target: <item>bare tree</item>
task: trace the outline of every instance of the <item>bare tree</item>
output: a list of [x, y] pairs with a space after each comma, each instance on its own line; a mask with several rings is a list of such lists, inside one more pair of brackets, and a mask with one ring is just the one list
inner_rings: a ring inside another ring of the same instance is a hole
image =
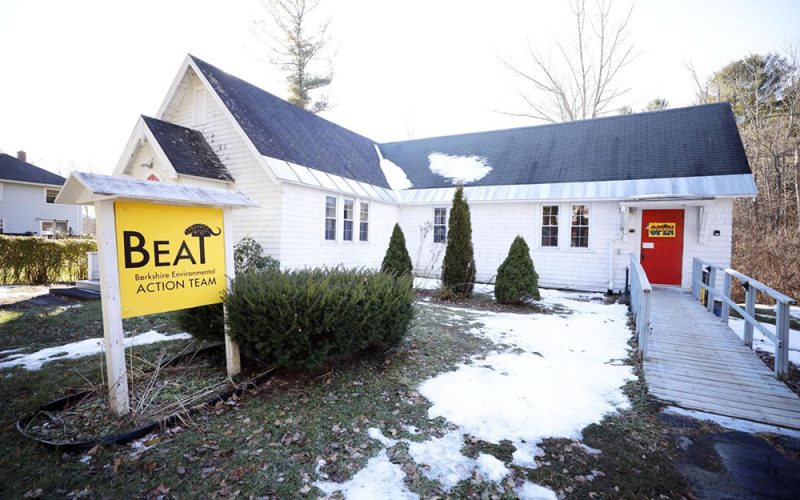
[[[318, 113], [328, 109], [329, 103], [324, 93], [315, 100], [311, 97], [310, 92], [329, 86], [333, 77], [330, 61], [324, 54], [330, 40], [327, 34], [331, 19], [312, 25], [310, 18], [319, 5], [320, 0], [262, 0], [262, 4], [268, 10], [272, 23], [262, 20], [256, 21], [254, 34], [269, 46], [273, 54], [272, 62], [286, 72], [289, 85], [289, 102], [312, 113]], [[313, 72], [311, 67], [328, 62], [328, 68], [322, 72]]]
[[557, 122], [593, 118], [605, 112], [615, 99], [624, 94], [629, 89], [618, 88], [617, 82], [620, 72], [633, 58], [633, 45], [629, 41], [628, 26], [631, 18], [632, 8], [618, 21], [612, 11], [613, 0], [597, 0], [591, 13], [587, 12], [585, 0], [573, 0], [571, 4], [575, 25], [575, 38], [571, 46], [567, 46], [560, 40], [556, 40], [558, 65], [552, 63], [549, 59], [529, 45], [528, 50], [530, 60], [526, 68], [501, 59], [502, 63], [527, 85], [528, 91], [520, 91], [520, 96], [526, 104], [526, 110], [518, 112], [505, 112], [511, 115], [529, 117], [550, 122]]

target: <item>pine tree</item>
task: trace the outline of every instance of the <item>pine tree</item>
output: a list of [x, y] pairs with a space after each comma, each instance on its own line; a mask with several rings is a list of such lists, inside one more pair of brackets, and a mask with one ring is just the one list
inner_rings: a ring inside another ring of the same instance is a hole
[[464, 198], [463, 186], [459, 186], [454, 196], [449, 218], [446, 249], [442, 269], [442, 277], [443, 285], [459, 295], [470, 296], [474, 285], [476, 270], [473, 247], [471, 237], [472, 233], [471, 226], [469, 205]]
[[498, 269], [495, 287], [495, 297], [499, 303], [518, 304], [529, 298], [540, 300], [538, 285], [538, 275], [535, 270], [527, 243], [521, 236], [517, 236], [512, 243], [507, 257]]
[[393, 274], [397, 276], [412, 274], [412, 262], [409, 254], [407, 250], [404, 234], [397, 222], [394, 227], [386, 254], [381, 267], [381, 272]]

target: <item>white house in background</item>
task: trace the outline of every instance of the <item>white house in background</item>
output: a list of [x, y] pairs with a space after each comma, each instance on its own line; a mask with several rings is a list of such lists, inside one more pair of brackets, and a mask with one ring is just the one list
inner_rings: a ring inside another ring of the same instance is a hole
[[54, 201], [66, 179], [26, 162], [25, 151], [19, 151], [16, 157], [0, 153], [0, 233], [9, 234], [26, 234], [48, 236], [75, 234], [82, 234], [82, 207], [71, 205], [57, 205]]
[[250, 234], [285, 268], [326, 265], [379, 267], [395, 222], [402, 226], [417, 274], [438, 275], [447, 236], [447, 219], [456, 184], [463, 184], [471, 209], [478, 280], [491, 281], [516, 234], [526, 237], [543, 286], [597, 291], [622, 290], [631, 254], [640, 259], [653, 283], [688, 286], [693, 256], [728, 266], [731, 256], [733, 199], [756, 196], [756, 186], [729, 105], [716, 104], [558, 124], [380, 144], [294, 106], [193, 56], [187, 56], [155, 118], [142, 117], [137, 124], [114, 174], [166, 182], [188, 183], [240, 190], [261, 207], [236, 214], [237, 239]]

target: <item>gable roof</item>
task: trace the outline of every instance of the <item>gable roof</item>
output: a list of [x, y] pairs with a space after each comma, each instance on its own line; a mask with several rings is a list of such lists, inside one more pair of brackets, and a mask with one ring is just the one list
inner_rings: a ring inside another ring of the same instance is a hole
[[390, 187], [381, 169], [373, 141], [293, 105], [251, 84], [229, 74], [193, 56], [189, 56], [196, 66], [231, 113], [261, 155], [282, 160], [342, 177], [386, 188]]
[[156, 140], [177, 173], [226, 181], [234, 181], [233, 177], [225, 167], [205, 139], [201, 132], [146, 116], [142, 116], [142, 119]]
[[65, 178], [6, 154], [0, 152], [0, 181], [4, 180], [58, 186], [62, 186], [66, 180]]
[[726, 103], [713, 104], [555, 124], [388, 143], [379, 145], [383, 156], [403, 169], [415, 189], [453, 187], [454, 181], [432, 171], [430, 157], [437, 153], [454, 157], [478, 156], [491, 170], [481, 178], [472, 182], [464, 182], [465, 186], [525, 185], [538, 184], [676, 178], [752, 174], [730, 106]]

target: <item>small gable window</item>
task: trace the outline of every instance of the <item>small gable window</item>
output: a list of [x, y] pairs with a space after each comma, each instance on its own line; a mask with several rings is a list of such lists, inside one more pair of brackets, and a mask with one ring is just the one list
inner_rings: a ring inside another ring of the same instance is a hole
[[334, 196], [326, 196], [325, 200], [325, 240], [332, 241], [336, 241], [336, 228], [337, 198]]
[[46, 203], [50, 204], [54, 204], [55, 200], [61, 190], [57, 189], [46, 188], [45, 191], [45, 199]]
[[434, 240], [435, 243], [442, 243], [446, 241], [447, 225], [447, 209], [443, 207], [434, 208], [434, 224], [433, 222]]

